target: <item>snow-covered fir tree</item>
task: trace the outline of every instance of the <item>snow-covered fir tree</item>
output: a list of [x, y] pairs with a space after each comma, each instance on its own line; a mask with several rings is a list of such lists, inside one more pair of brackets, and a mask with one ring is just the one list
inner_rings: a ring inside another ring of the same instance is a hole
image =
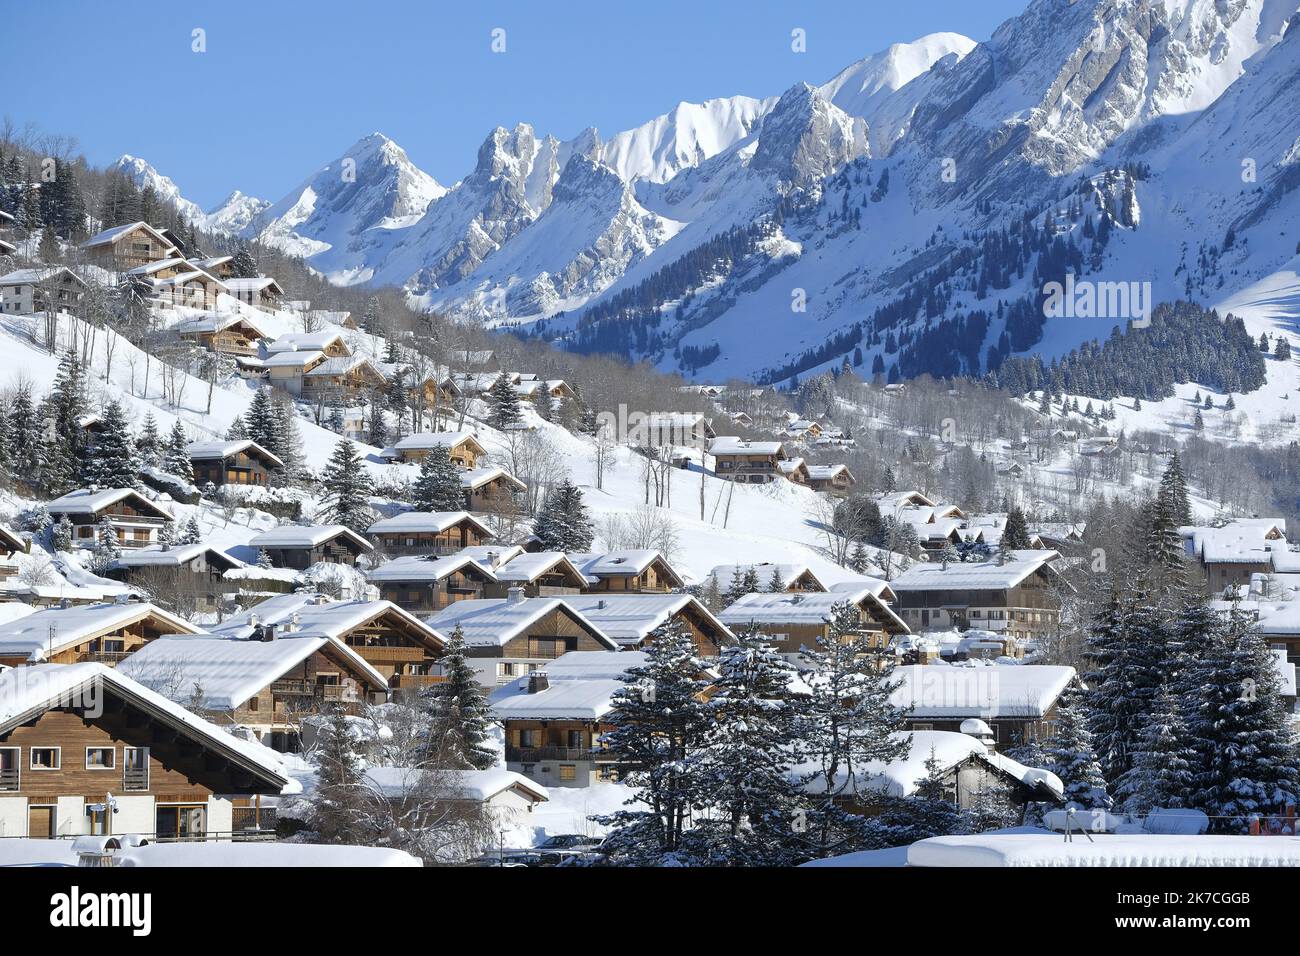
[[417, 511], [438, 512], [461, 511], [465, 505], [465, 495], [462, 487], [461, 472], [451, 460], [445, 446], [437, 445], [431, 448], [420, 464], [418, 476], [412, 490], [412, 502]]
[[1028, 549], [1032, 547], [1027, 521], [1024, 511], [1018, 507], [1013, 507], [1008, 514], [1001, 538], [1000, 547], [1005, 551]]
[[368, 502], [372, 489], [372, 481], [354, 444], [349, 439], [343, 439], [336, 446], [321, 475], [323, 489], [324, 513], [328, 520], [345, 526], [359, 533], [363, 533], [372, 521], [373, 515]]
[[1139, 732], [1130, 768], [1116, 783], [1114, 790], [1119, 809], [1143, 817], [1154, 808], [1180, 808], [1185, 806], [1192, 795], [1196, 753], [1191, 744], [1175, 696], [1162, 686], [1153, 699], [1151, 712], [1146, 717], [1147, 723]]
[[767, 585], [768, 592], [773, 593], [780, 593], [786, 591], [786, 583], [782, 578], [779, 566], [775, 566]]
[[84, 486], [95, 486], [103, 488], [135, 488], [139, 482], [136, 453], [121, 404], [115, 399], [105, 405], [100, 421], [100, 430], [94, 446], [94, 452], [83, 459], [81, 480]]
[[597, 819], [610, 828], [603, 845], [612, 862], [633, 865], [669, 865], [695, 862], [686, 841], [694, 809], [707, 803], [709, 785], [707, 752], [714, 721], [713, 709], [702, 699], [712, 681], [706, 672], [708, 664], [698, 656], [691, 636], [683, 629], [670, 625], [654, 631], [646, 648], [646, 663], [629, 668], [619, 679], [626, 685], [614, 694], [609, 722], [613, 727], [601, 737], [609, 756], [630, 768], [624, 780], [634, 788], [624, 809]]
[[498, 754], [491, 741], [491, 713], [477, 675], [467, 659], [463, 630], [458, 625], [449, 637], [441, 662], [445, 680], [425, 689], [420, 696], [421, 710], [428, 715], [430, 727], [442, 736], [440, 750], [449, 760], [466, 769], [486, 770], [495, 765]]
[[118, 535], [109, 518], [105, 516], [97, 525], [96, 536], [96, 543], [92, 553], [90, 569], [99, 576], [105, 576], [110, 569], [113, 563], [122, 554]]
[[582, 492], [566, 478], [551, 488], [547, 494], [534, 522], [533, 532], [539, 539], [542, 550], [570, 552], [585, 552], [591, 549], [594, 533], [591, 521], [584, 502]]
[[1050, 761], [1048, 768], [1061, 779], [1064, 789], [1064, 798], [1067, 803], [1073, 803], [1084, 809], [1109, 809], [1113, 803], [1102, 768], [1095, 749], [1087, 715], [1085, 711], [1086, 701], [1077, 691], [1069, 690], [1058, 699], [1056, 730], [1044, 747]]
[[523, 420], [519, 397], [508, 376], [501, 373], [488, 391], [487, 398], [489, 408], [488, 421], [495, 429], [503, 430], [516, 426]]
[[193, 483], [194, 477], [192, 462], [188, 454], [189, 438], [183, 425], [177, 420], [170, 431], [162, 450], [162, 469], [188, 483]]

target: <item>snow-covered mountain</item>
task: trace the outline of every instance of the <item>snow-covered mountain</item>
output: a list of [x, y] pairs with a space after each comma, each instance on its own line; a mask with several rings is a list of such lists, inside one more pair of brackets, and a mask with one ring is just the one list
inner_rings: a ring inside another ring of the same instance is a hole
[[[702, 378], [753, 376], [777, 381], [850, 361], [905, 376], [920, 371], [982, 373], [1015, 353], [1061, 354], [1124, 323], [1033, 318], [1043, 277], [1069, 269], [1098, 280], [1150, 282], [1157, 300], [1182, 296], [1212, 302], [1281, 268], [1295, 252], [1294, 208], [1300, 140], [1297, 106], [1297, 0], [1034, 0], [983, 43], [941, 32], [867, 56], [819, 86], [800, 83], [776, 97], [734, 96], [687, 104], [605, 140], [592, 128], [564, 141], [523, 124], [489, 133], [469, 174], [447, 190], [414, 166], [398, 146], [379, 133], [366, 137], [273, 205], [236, 195], [199, 221], [298, 253], [334, 282], [398, 284], [416, 301], [467, 321], [529, 327], [581, 349], [617, 348]], [[972, 339], [933, 360], [916, 352], [950, 349], [928, 332], [936, 320], [970, 322], [949, 332]], [[133, 159], [167, 201], [184, 203], [174, 183]]]

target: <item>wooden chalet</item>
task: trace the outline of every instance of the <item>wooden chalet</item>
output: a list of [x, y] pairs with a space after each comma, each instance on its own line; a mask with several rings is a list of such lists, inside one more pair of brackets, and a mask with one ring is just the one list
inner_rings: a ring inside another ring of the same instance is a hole
[[652, 641], [655, 631], [663, 627], [674, 626], [689, 634], [698, 654], [703, 657], [713, 658], [718, 656], [722, 647], [734, 643], [735, 634], [700, 601], [689, 594], [675, 593], [599, 593], [562, 596], [560, 600], [624, 649], [642, 648]]
[[640, 592], [663, 593], [685, 587], [685, 580], [657, 550], [623, 550], [603, 553], [575, 554], [568, 556], [588, 581], [583, 590], [589, 593], [626, 592]]
[[185, 620], [152, 604], [122, 600], [117, 602], [45, 608], [21, 618], [0, 624], [0, 665], [15, 667], [26, 664], [95, 662], [113, 666], [149, 642], [165, 634], [194, 634], [198, 629]]
[[184, 340], [193, 342], [216, 354], [244, 357], [251, 357], [259, 355], [259, 343], [267, 339], [267, 335], [247, 317], [238, 313], [205, 316], [184, 320], [172, 328]]
[[888, 604], [892, 594], [887, 583], [880, 581], [850, 590], [811, 593], [773, 592], [750, 593], [740, 597], [718, 615], [719, 619], [733, 630], [752, 624], [759, 626], [781, 653], [795, 656], [805, 649], [817, 649], [818, 641], [830, 640], [833, 609], [836, 605], [848, 603], [856, 609], [857, 638], [863, 640], [873, 652], [884, 653], [895, 636], [909, 634], [909, 628]]
[[66, 312], [75, 313], [79, 302], [87, 289], [86, 283], [66, 266], [19, 269], [0, 276], [0, 311], [6, 314], [29, 314], [41, 311]]
[[316, 563], [354, 564], [359, 557], [372, 551], [374, 547], [365, 538], [343, 525], [319, 526], [281, 526], [253, 537], [249, 542], [250, 546], [267, 552], [274, 567], [303, 571]]
[[272, 474], [283, 468], [283, 461], [252, 440], [194, 442], [186, 448], [194, 471], [194, 483], [201, 488], [209, 482], [216, 486], [228, 484], [266, 486]]
[[483, 686], [492, 687], [539, 669], [569, 651], [618, 651], [620, 645], [572, 609], [560, 598], [531, 598], [514, 588], [506, 598], [456, 601], [428, 618], [427, 623], [441, 634], [450, 635], [459, 627], [464, 637], [470, 662]]
[[500, 467], [480, 467], [462, 474], [462, 489], [465, 495], [465, 509], [477, 513], [497, 513], [509, 511], [513, 508], [518, 496], [527, 490], [524, 483]]
[[444, 448], [453, 464], [466, 471], [475, 469], [482, 457], [486, 455], [486, 450], [472, 432], [420, 432], [405, 436], [390, 448], [383, 451], [384, 458], [411, 463], [420, 463], [435, 448]]
[[789, 457], [783, 444], [778, 441], [751, 441], [728, 436], [716, 438], [709, 446], [708, 453], [715, 458], [714, 470], [717, 477], [742, 483], [769, 483], [784, 476], [779, 463]]
[[0, 671], [0, 834], [33, 838], [49, 838], [88, 835], [136, 834], [163, 840], [231, 839], [235, 832], [259, 827], [261, 797], [279, 796], [291, 781], [277, 760], [268, 757], [264, 750], [221, 730], [160, 694], [103, 665], [84, 663], [69, 665], [41, 665]]
[[0, 524], [0, 580], [11, 578], [18, 573], [18, 567], [10, 560], [16, 555], [26, 553], [29, 549], [29, 543], [23, 538], [14, 533]]
[[174, 607], [183, 604], [196, 610], [212, 611], [220, 608], [223, 596], [231, 589], [223, 576], [227, 571], [245, 567], [245, 563], [217, 549], [202, 543], [181, 545], [158, 545], [126, 551], [114, 560], [106, 576], [121, 581], [146, 593], [165, 597]]
[[160, 530], [173, 519], [168, 512], [132, 489], [102, 489], [90, 488], [73, 491], [49, 503], [47, 509], [56, 522], [65, 517], [73, 524], [73, 544], [89, 547], [96, 543], [99, 523], [106, 519], [117, 535], [119, 545], [123, 548], [141, 548], [159, 543]]
[[410, 511], [377, 521], [367, 529], [366, 535], [379, 552], [393, 557], [407, 555], [428, 555], [441, 556], [454, 554], [465, 548], [480, 546], [493, 537], [491, 529], [467, 512], [422, 512]]
[[1059, 556], [1054, 550], [1017, 550], [983, 562], [949, 562], [946, 568], [938, 561], [918, 563], [892, 580], [890, 585], [899, 597], [899, 613], [913, 631], [978, 629], [1005, 634], [1020, 640], [1056, 633], [1060, 626], [1061, 590], [1070, 588], [1050, 563]]
[[229, 294], [248, 305], [266, 312], [276, 312], [284, 298], [284, 291], [273, 277], [258, 276], [249, 278], [239, 277], [231, 277], [224, 281]]
[[856, 483], [856, 479], [845, 464], [836, 465], [811, 465], [807, 466], [809, 485], [814, 491], [824, 492], [837, 496], [846, 496], [851, 493]]
[[141, 266], [166, 259], [183, 258], [175, 245], [158, 230], [145, 222], [139, 221], [106, 229], [82, 243], [80, 247], [88, 261], [110, 271], [124, 273]]
[[490, 583], [487, 588], [489, 597], [506, 597], [509, 592], [518, 588], [526, 597], [542, 597], [579, 594], [589, 582], [564, 552], [524, 552], [498, 567], [495, 572], [495, 581]]
[[468, 554], [454, 554], [440, 557], [415, 555], [399, 557], [369, 572], [368, 581], [379, 588], [380, 596], [413, 614], [429, 616], [458, 601], [488, 598], [488, 589], [497, 582], [491, 562], [483, 562]]

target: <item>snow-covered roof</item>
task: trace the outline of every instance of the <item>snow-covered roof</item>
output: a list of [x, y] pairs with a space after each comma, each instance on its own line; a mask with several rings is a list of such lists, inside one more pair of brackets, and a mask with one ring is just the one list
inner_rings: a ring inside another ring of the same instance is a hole
[[897, 592], [932, 590], [999, 590], [1015, 587], [1041, 568], [1051, 571], [1049, 562], [1059, 557], [1058, 551], [1042, 549], [1028, 549], [1006, 552], [1007, 560], [1001, 564], [996, 560], [977, 562], [949, 562], [946, 569], [939, 560], [915, 564], [890, 582], [892, 588]]
[[489, 701], [494, 717], [499, 720], [517, 719], [574, 719], [597, 720], [611, 712], [614, 694], [629, 685], [619, 678], [631, 668], [645, 666], [647, 654], [641, 651], [626, 651], [616, 654], [605, 652], [568, 652], [545, 666], [548, 688], [529, 694], [529, 677], [519, 678], [499, 688], [490, 695]]
[[249, 542], [251, 546], [261, 548], [312, 548], [341, 536], [350, 540], [364, 551], [373, 550], [373, 546], [365, 538], [343, 525], [296, 526], [288, 525], [275, 528], [254, 536]]
[[210, 628], [214, 635], [244, 639], [253, 636], [257, 625], [292, 625], [291, 633], [326, 637], [341, 640], [356, 629], [385, 616], [392, 616], [425, 643], [438, 646], [445, 644], [444, 636], [419, 618], [392, 602], [384, 600], [368, 601], [354, 600], [332, 601], [319, 594], [299, 592], [272, 597]]
[[152, 604], [140, 602], [104, 603], [45, 608], [19, 619], [0, 625], [0, 657], [22, 657], [35, 662], [103, 634], [152, 617], [164, 627], [175, 633], [193, 634], [198, 630], [187, 621]]
[[785, 457], [785, 450], [783, 444], [778, 441], [753, 441], [733, 436], [722, 436], [713, 440], [709, 446], [708, 453], [715, 456], [724, 455], [756, 455]]
[[265, 276], [257, 276], [255, 277], [234, 277], [224, 280], [231, 292], [243, 292], [260, 291], [272, 287], [283, 295], [283, 291], [274, 278]]
[[172, 331], [182, 335], [209, 332], [213, 333], [222, 331], [236, 325], [244, 325], [250, 328], [258, 338], [266, 338], [266, 334], [252, 319], [240, 313], [230, 312], [228, 313], [208, 313], [183, 319], [172, 326]]
[[220, 634], [166, 637], [153, 641], [118, 664], [120, 672], [164, 695], [173, 695], [180, 701], [191, 701], [197, 693], [206, 709], [228, 711], [235, 709], [318, 651], [325, 650], [345, 659], [370, 682], [372, 691], [387, 688], [387, 680], [355, 651], [336, 638], [317, 633], [299, 631], [275, 636], [275, 640], [265, 641]]
[[567, 573], [579, 579], [585, 580], [582, 573], [563, 552], [543, 551], [521, 553], [498, 568], [497, 577], [499, 581], [515, 584], [532, 582], [549, 573]]
[[985, 667], [968, 667], [939, 664], [901, 666], [894, 669], [893, 679], [901, 682], [891, 696], [891, 704], [901, 708], [911, 708], [910, 718], [963, 719], [969, 717], [1038, 719], [1043, 717], [1076, 676], [1075, 668], [1069, 666], [1032, 664]]
[[132, 679], [121, 669], [112, 669], [97, 663], [43, 664], [0, 671], [0, 728], [9, 729], [52, 707], [79, 699], [88, 687], [106, 686], [120, 696], [152, 713], [163, 721], [257, 774], [282, 790], [297, 789], [272, 751], [258, 744], [235, 737]]
[[470, 490], [475, 490], [495, 480], [499, 479], [520, 491], [526, 490], [526, 485], [521, 481], [501, 467], [482, 467], [466, 471], [461, 473], [461, 484], [463, 489]]
[[685, 582], [657, 549], [626, 549], [599, 553], [577, 553], [569, 555], [570, 559], [589, 580], [593, 580], [606, 577], [624, 577], [640, 575], [658, 560], [668, 571], [672, 586], [681, 586]]
[[169, 248], [175, 249], [174, 244], [156, 228], [143, 221], [137, 221], [104, 230], [88, 239], [81, 244], [80, 248], [87, 249], [102, 245], [114, 243], [120, 238], [138, 229], [143, 229], [151, 234], [160, 242]]
[[145, 547], [125, 550], [113, 561], [116, 566], [126, 568], [151, 566], [164, 567], [178, 567], [206, 554], [215, 563], [227, 569], [241, 568], [245, 566], [243, 562], [222, 551], [204, 543], [170, 545], [166, 548], [162, 545], [152, 545]]
[[416, 555], [398, 557], [367, 573], [367, 578], [372, 582], [434, 582], [439, 581], [456, 572], [471, 568], [473, 573], [489, 581], [496, 581], [494, 570], [472, 556], [459, 553], [441, 557]]
[[73, 514], [94, 513], [111, 506], [125, 499], [133, 499], [133, 505], [140, 507], [158, 516], [170, 519], [171, 515], [159, 506], [133, 489], [127, 488], [119, 488], [89, 489], [83, 488], [68, 493], [48, 503], [46, 507], [51, 514]]
[[846, 464], [841, 463], [830, 465], [808, 465], [807, 470], [810, 478], [816, 480], [833, 480], [837, 475], [844, 474], [853, 477]]
[[831, 620], [834, 605], [845, 603], [860, 605], [867, 601], [898, 632], [907, 633], [910, 629], [878, 595], [877, 590], [870, 586], [860, 586], [856, 589], [825, 592], [762, 592], [743, 595], [719, 614], [721, 621], [732, 626], [754, 623], [761, 625], [787, 625], [791, 624], [814, 625]]
[[490, 536], [491, 530], [467, 511], [434, 512], [408, 511], [374, 522], [367, 530], [367, 534], [400, 533], [440, 533], [467, 521], [473, 524], [483, 535]]
[[729, 640], [734, 638], [727, 625], [710, 612], [706, 606], [689, 594], [639, 593], [605, 593], [564, 595], [557, 598], [621, 645], [633, 645], [641, 643], [656, 629], [687, 609], [691, 609], [707, 623], [712, 624], [718, 631], [720, 640]]
[[266, 344], [267, 352], [274, 353], [300, 351], [312, 352], [323, 351], [336, 342], [343, 342], [342, 333], [335, 331], [319, 331], [321, 332], [287, 333], [279, 336], [274, 340]]
[[[1009, 774], [1031, 788], [1041, 787], [1058, 799], [1063, 793], [1063, 784], [1056, 775], [1046, 770], [1027, 767], [998, 753], [989, 751], [979, 739], [967, 734], [948, 731], [910, 731], [911, 746], [906, 757], [889, 761], [874, 760], [855, 768], [847, 790], [859, 794], [875, 792], [894, 797], [911, 796], [928, 777], [930, 772], [926, 765], [932, 755], [941, 773], [973, 757]], [[820, 776], [803, 786], [810, 792], [821, 792], [826, 786], [825, 776]], [[817, 767], [806, 765], [793, 768], [792, 776], [801, 781]], [[839, 787], [847, 782], [842, 774], [834, 783]], [[910, 734], [893, 734], [893, 739], [905, 739]]]
[[189, 457], [196, 460], [223, 459], [249, 450], [278, 466], [282, 466], [284, 461], [251, 439], [236, 440], [193, 442], [187, 446], [186, 452]]
[[330, 357], [306, 373], [308, 376], [319, 377], [343, 375], [363, 366], [370, 366], [379, 376], [383, 374], [371, 359], [364, 356], [353, 355], [341, 357]]
[[465, 799], [487, 802], [505, 790], [514, 789], [521, 790], [537, 802], [549, 800], [549, 794], [546, 788], [521, 774], [501, 767], [495, 767], [484, 770], [455, 770], [433, 771], [417, 768], [382, 766], [372, 766], [365, 770], [363, 783], [384, 798], [395, 799], [402, 798], [418, 787], [423, 776], [430, 773], [450, 776], [448, 781], [439, 781], [439, 790], [445, 785], [449, 793], [452, 789], [461, 793]]
[[55, 267], [38, 267], [21, 269], [12, 271], [0, 277], [0, 286], [7, 287], [22, 285], [37, 285], [63, 273], [73, 278], [79, 285], [86, 286], [85, 282], [68, 268], [64, 266]]
[[264, 368], [304, 368], [313, 363], [324, 359], [325, 353], [318, 350], [304, 350], [300, 351], [274, 351], [261, 363]]
[[484, 450], [473, 431], [459, 431], [457, 432], [425, 432], [413, 433], [404, 437], [392, 447], [398, 451], [424, 450], [440, 447], [451, 449], [465, 442], [473, 442], [481, 454]]
[[779, 572], [780, 578], [787, 585], [808, 574], [821, 590], [826, 588], [807, 563], [779, 563], [762, 561], [750, 563], [716, 565], [705, 575], [714, 579], [718, 587], [724, 591], [729, 588], [738, 571], [742, 579], [752, 570], [757, 576], [761, 586], [765, 587], [769, 585], [775, 572]]
[[558, 608], [578, 621], [600, 642], [607, 645], [611, 651], [618, 650], [620, 645], [612, 638], [559, 598], [540, 597], [513, 599], [481, 599], [457, 601], [425, 619], [429, 625], [444, 634], [451, 634], [459, 625], [467, 645], [497, 647], [506, 645], [510, 640], [523, 633], [534, 623]]
[[1095, 833], [1091, 840], [1079, 839], [1067, 842], [1057, 833], [987, 833], [972, 835], [932, 837], [912, 844], [907, 850], [908, 866], [943, 867], [1042, 867], [1046, 866], [1131, 867], [1300, 867], [1300, 842], [1292, 838], [1265, 838], [1247, 835], [1181, 835], [1142, 833]]

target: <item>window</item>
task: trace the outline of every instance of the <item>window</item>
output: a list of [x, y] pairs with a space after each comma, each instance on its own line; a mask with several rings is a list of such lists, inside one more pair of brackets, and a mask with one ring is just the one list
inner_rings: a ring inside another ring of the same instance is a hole
[[32, 747], [30, 751], [30, 767], [34, 770], [60, 770], [61, 756], [61, 749], [57, 747]]
[[116, 767], [116, 750], [112, 747], [87, 747], [86, 752], [86, 770], [110, 770]]
[[933, 730], [933, 723], [914, 723], [912, 729], [916, 731], [929, 731]]
[[520, 744], [520, 748], [531, 748], [536, 746], [536, 738], [537, 732], [534, 730], [520, 730], [519, 734]]
[[109, 835], [109, 809], [102, 804], [86, 804], [86, 814], [88, 818], [88, 833], [92, 835]]
[[582, 732], [579, 730], [569, 730], [567, 733], [567, 747], [574, 749], [582, 747]]
[[247, 708], [249, 712], [257, 712], [259, 703], [258, 699], [255, 695], [247, 701]]
[[563, 782], [569, 782], [576, 781], [576, 765], [561, 764], [559, 768], [559, 779]]
[[130, 791], [138, 791], [149, 790], [149, 749], [145, 747], [123, 747], [124, 775], [123, 789]]
[[20, 787], [20, 748], [13, 747], [11, 748], [0, 748], [0, 791], [17, 791]]

